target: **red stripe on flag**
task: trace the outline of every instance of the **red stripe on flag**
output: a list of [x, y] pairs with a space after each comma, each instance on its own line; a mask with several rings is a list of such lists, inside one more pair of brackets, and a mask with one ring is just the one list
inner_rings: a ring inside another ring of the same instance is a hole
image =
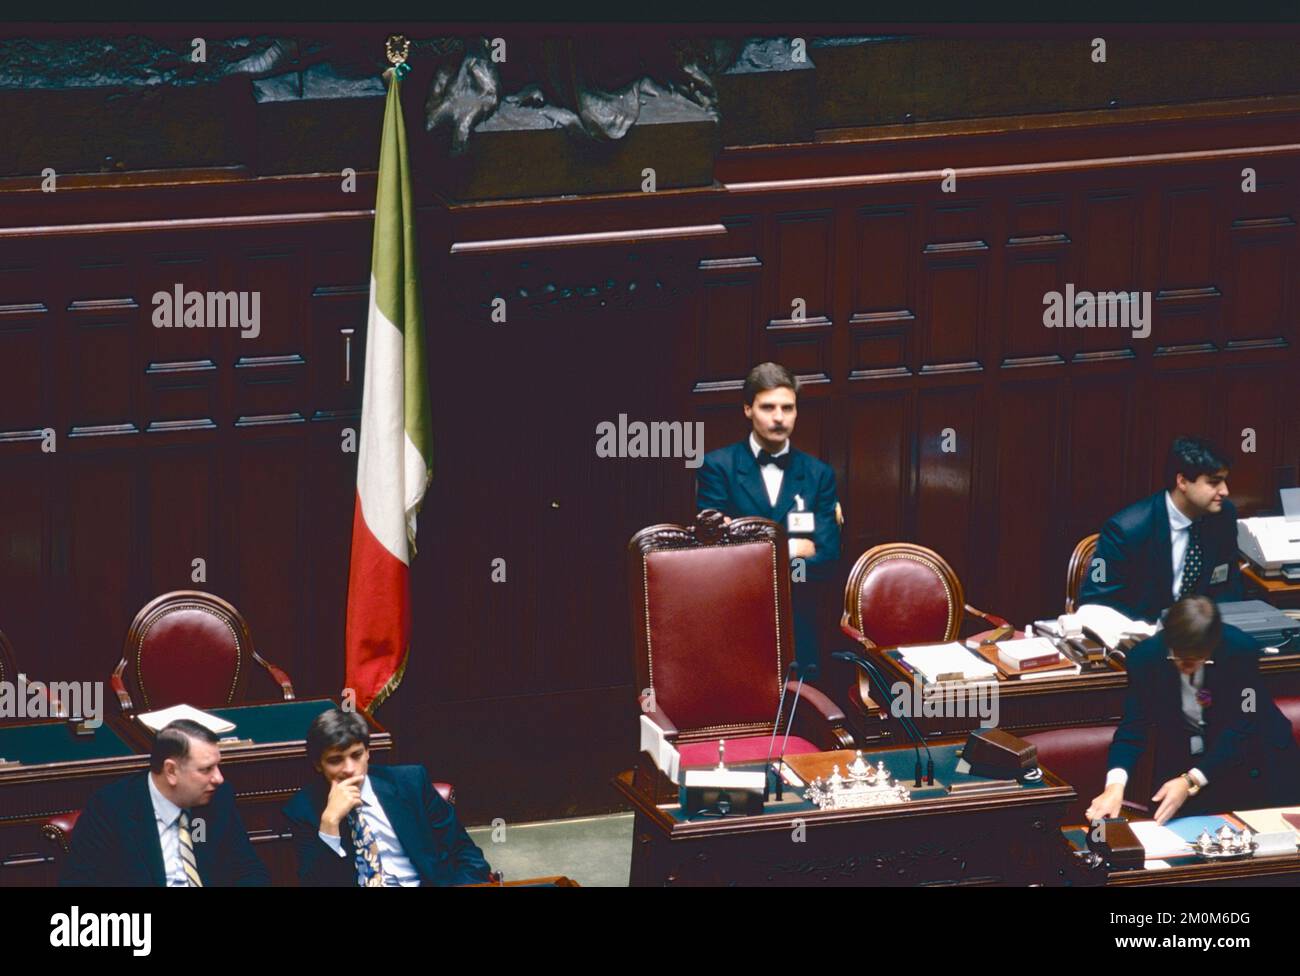
[[409, 646], [410, 624], [409, 567], [382, 545], [365, 522], [359, 496], [355, 500], [349, 581], [346, 632], [346, 669], [345, 686], [354, 690], [358, 709], [368, 709], [378, 694], [401, 669]]

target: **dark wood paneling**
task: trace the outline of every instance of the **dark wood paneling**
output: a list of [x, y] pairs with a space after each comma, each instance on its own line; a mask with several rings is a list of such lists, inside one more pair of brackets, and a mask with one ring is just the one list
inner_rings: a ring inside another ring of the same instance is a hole
[[[716, 187], [685, 193], [424, 207], [420, 231], [434, 421], [434, 472], [412, 576], [414, 634], [406, 681], [381, 713], [407, 758], [457, 781], [467, 819], [541, 817], [613, 808], [608, 778], [635, 749], [635, 705], [623, 558], [625, 541], [643, 525], [692, 517], [695, 472], [679, 458], [597, 458], [596, 425], [605, 421], [702, 422], [709, 450], [745, 436], [739, 383], [760, 357], [786, 360], [805, 380], [795, 443], [833, 465], [846, 517], [845, 568], [869, 545], [903, 539], [931, 545], [956, 567], [974, 603], [1020, 622], [1059, 611], [1066, 556], [1076, 541], [1129, 501], [1157, 489], [1169, 437], [1200, 432], [1239, 450], [1243, 426], [1256, 430], [1257, 452], [1239, 457], [1230, 486], [1243, 511], [1275, 506], [1278, 468], [1298, 463], [1300, 413], [1288, 397], [1297, 373], [1295, 284], [1300, 161], [1277, 117], [1164, 124], [1164, 139], [1129, 128], [952, 136], [871, 150], [845, 142], [723, 153]], [[362, 199], [347, 212], [304, 214], [336, 205], [315, 182], [285, 180], [281, 200], [259, 180], [228, 179], [219, 187], [83, 190], [103, 202], [106, 223], [78, 232], [47, 226], [0, 236], [0, 617], [28, 671], [51, 677], [100, 678], [113, 666], [131, 615], [161, 589], [195, 584], [233, 600], [250, 620], [259, 649], [291, 672], [301, 695], [339, 691], [357, 455], [340, 450], [360, 411], [371, 225]], [[262, 336], [247, 340], [230, 330], [153, 328], [151, 295], [179, 282], [190, 290], [261, 289]], [[1152, 292], [1153, 335], [1043, 327], [1043, 295], [1075, 288]], [[955, 158], [992, 169], [961, 174], [956, 195], [942, 194], [932, 176]], [[582, 234], [659, 227], [661, 239], [594, 246]], [[112, 225], [134, 208], [160, 222], [146, 233]], [[169, 222], [163, 203], [184, 198], [179, 214], [216, 218], [202, 225]], [[1246, 159], [1261, 172], [1257, 194], [1239, 190]], [[56, 428], [59, 450], [45, 455], [33, 430]], [[207, 584], [188, 582], [192, 558], [207, 558]], [[490, 322], [488, 302], [507, 297], [508, 321]], [[1124, 158], [1167, 146], [1187, 158]], [[251, 226], [245, 215], [305, 212]], [[491, 581], [493, 559], [506, 559], [507, 581]], [[804, 320], [791, 319], [792, 299], [808, 302]], [[941, 450], [946, 427], [955, 433], [955, 452]]]

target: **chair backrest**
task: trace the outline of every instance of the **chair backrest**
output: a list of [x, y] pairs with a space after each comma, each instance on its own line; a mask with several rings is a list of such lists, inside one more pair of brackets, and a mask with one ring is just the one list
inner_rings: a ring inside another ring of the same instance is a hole
[[4, 633], [0, 630], [0, 681], [16, 684], [18, 671], [15, 654], [12, 645]]
[[638, 532], [628, 543], [631, 614], [636, 645], [638, 688], [651, 690], [657, 707], [677, 726], [679, 741], [770, 733], [781, 689], [792, 654], [788, 551], [777, 524], [759, 517], [738, 518], [725, 526], [719, 512], [706, 510], [692, 526], [655, 525]]
[[956, 639], [962, 624], [964, 605], [963, 589], [953, 570], [939, 554], [925, 547], [909, 543], [888, 543], [873, 547], [860, 556], [850, 572], [845, 590], [842, 623], [879, 646], [951, 641]]
[[[1106, 779], [1108, 752], [1116, 729], [1115, 725], [1107, 724], [1056, 729], [1022, 735], [1024, 739], [1036, 746], [1039, 764], [1055, 774], [1075, 789], [1077, 797], [1067, 810], [1063, 824], [1077, 824], [1086, 822], [1084, 814], [1094, 797], [1102, 791]], [[1136, 797], [1139, 792], [1135, 789], [1127, 791]]]
[[1073, 613], [1077, 608], [1078, 596], [1085, 576], [1088, 571], [1097, 547], [1099, 533], [1093, 533], [1080, 540], [1075, 547], [1068, 564], [1066, 586], [1065, 613]]
[[253, 644], [247, 624], [237, 609], [221, 598], [199, 591], [174, 591], [157, 597], [139, 611], [129, 629], [122, 658], [115, 672], [123, 678], [137, 711], [147, 711], [185, 702], [198, 707], [223, 707], [243, 699], [254, 657]]

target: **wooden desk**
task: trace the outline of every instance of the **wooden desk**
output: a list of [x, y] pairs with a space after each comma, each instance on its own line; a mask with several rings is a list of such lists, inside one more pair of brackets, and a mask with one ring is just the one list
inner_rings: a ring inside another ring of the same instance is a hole
[[[63, 720], [51, 720], [0, 726], [0, 756], [21, 761], [20, 766], [0, 768], [0, 886], [54, 884], [57, 878], [51, 843], [40, 836], [40, 825], [52, 816], [81, 808], [92, 791], [116, 779], [148, 769], [151, 735], [131, 717], [109, 714], [91, 739], [74, 738]], [[306, 759], [305, 734], [312, 718], [335, 703], [323, 699], [291, 702], [273, 701], [209, 711], [237, 724], [234, 734], [253, 741], [249, 744], [223, 748], [221, 770], [236, 793], [239, 810], [254, 846], [267, 864], [275, 883], [293, 883], [296, 877], [290, 835], [278, 810], [314, 773]], [[371, 753], [382, 755], [393, 750], [392, 736], [371, 719]]]
[[1300, 609], [1300, 583], [1292, 583], [1280, 578], [1263, 577], [1247, 562], [1242, 562], [1241, 568], [1247, 599], [1261, 599], [1280, 609]]
[[[635, 812], [631, 874], [632, 885], [918, 885], [1051, 883], [1060, 879], [1064, 856], [1059, 825], [1076, 792], [1048, 771], [1040, 784], [999, 793], [967, 795], [938, 795], [883, 807], [822, 811], [802, 799], [769, 805], [762, 815], [707, 819], [685, 819], [676, 803], [656, 803], [656, 783], [662, 776], [652, 767], [640, 767], [617, 776], [613, 783]], [[907, 776], [914, 766], [912, 749], [870, 750], [864, 754], [871, 763], [883, 758], [891, 772]], [[939, 781], [943, 782], [950, 758], [965, 737], [932, 743]]]
[[1081, 841], [1077, 835], [1087, 829], [1079, 825], [1061, 829], [1070, 863], [1065, 870], [1066, 881], [1071, 884], [1122, 887], [1248, 886], [1254, 887], [1295, 886], [1300, 884], [1300, 853], [1254, 857], [1238, 861], [1207, 862], [1189, 858], [1170, 859], [1170, 867], [1165, 869], [1136, 869], [1109, 871], [1104, 864], [1089, 865], [1087, 855], [1080, 852]]
[[[1118, 724], [1122, 717], [1128, 674], [1118, 665], [1114, 670], [1032, 681], [998, 680], [998, 727], [1018, 735], [1049, 729], [1091, 725]], [[868, 710], [859, 696], [854, 696], [847, 713], [861, 745], [890, 744], [900, 741], [898, 720], [891, 715], [881, 720], [878, 709]], [[1300, 654], [1261, 655], [1259, 668], [1265, 687], [1274, 698], [1300, 695]], [[980, 718], [969, 714], [964, 716], [913, 716], [918, 729], [928, 738], [959, 734], [979, 727]], [[899, 680], [911, 686], [912, 675], [887, 652], [892, 648], [859, 649], [884, 675], [891, 689]], [[872, 695], [872, 702], [880, 706], [882, 696]]]

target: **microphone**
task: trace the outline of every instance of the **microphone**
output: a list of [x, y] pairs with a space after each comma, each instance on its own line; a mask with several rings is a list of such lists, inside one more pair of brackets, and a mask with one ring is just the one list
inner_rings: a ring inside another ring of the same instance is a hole
[[[914, 787], [923, 786], [922, 769], [920, 754], [920, 747], [924, 747], [927, 753], [926, 782], [930, 785], [934, 785], [934, 765], [932, 755], [928, 745], [917, 728], [906, 715], [898, 715], [899, 721], [908, 737], [913, 742], [915, 754]], [[876, 687], [883, 689], [887, 687], [884, 677], [872, 662], [861, 655], [851, 651], [838, 651], [831, 654], [834, 658], [851, 663], [863, 670]]]
[[[772, 723], [772, 737], [767, 744], [767, 759], [763, 759], [763, 767], [767, 772], [768, 791], [772, 791], [772, 750], [776, 749], [776, 737], [781, 731], [781, 711], [785, 706], [785, 691], [789, 685], [790, 675], [800, 666], [794, 661], [790, 661], [790, 666], [785, 671], [785, 675], [781, 680], [781, 697], [776, 700], [776, 716]], [[781, 779], [780, 767], [776, 770], [776, 799], [783, 799], [785, 794], [785, 787]], [[794, 718], [794, 710], [790, 707], [790, 720]], [[800, 686], [798, 690], [803, 690], [803, 678], [800, 678]], [[781, 749], [781, 755], [785, 755], [784, 745]]]

